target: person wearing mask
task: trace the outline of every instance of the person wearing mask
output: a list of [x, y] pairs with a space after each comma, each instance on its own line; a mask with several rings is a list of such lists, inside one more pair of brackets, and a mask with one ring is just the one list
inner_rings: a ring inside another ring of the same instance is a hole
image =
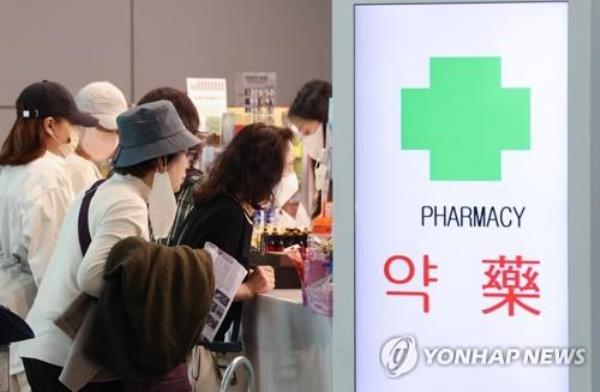
[[[200, 143], [183, 125], [174, 107], [170, 102], [162, 100], [139, 106], [120, 115], [117, 119], [120, 136], [120, 143], [114, 159], [114, 174], [107, 180], [99, 185], [89, 204], [88, 225], [90, 243], [84, 253], [79, 241], [79, 215], [85, 193], [78, 195], [67, 213], [50, 265], [26, 322], [34, 329], [35, 338], [21, 343], [17, 350], [24, 363], [28, 380], [33, 389], [59, 391], [68, 390], [59, 382], [59, 376], [73, 346], [73, 341], [54, 322], [71, 304], [83, 294], [98, 298], [104, 286], [104, 268], [109, 253], [115, 244], [126, 237], [136, 236], [149, 241], [149, 221], [156, 230], [167, 233], [170, 228], [176, 207], [174, 194], [183, 182], [187, 166], [187, 150]], [[122, 386], [120, 381], [101, 382], [90, 378], [85, 381], [83, 390], [119, 390]], [[175, 384], [179, 382], [188, 383], [185, 376], [183, 380], [172, 380]]]
[[329, 116], [329, 100], [332, 95], [332, 87], [329, 82], [321, 80], [313, 80], [306, 83], [297, 94], [288, 112], [288, 117], [291, 124], [290, 128], [300, 136], [303, 144], [301, 201], [311, 217], [316, 217], [321, 211], [320, 192], [316, 189], [315, 180], [315, 169], [318, 163], [323, 157], [323, 150], [329, 146], [331, 141], [325, 131]]
[[84, 190], [101, 178], [105, 177], [109, 170], [110, 159], [114, 153], [118, 143], [118, 136], [116, 120], [117, 116], [128, 109], [127, 102], [122, 92], [114, 85], [106, 81], [91, 83], [83, 87], [75, 96], [75, 102], [80, 110], [89, 113], [98, 120], [98, 125], [94, 127], [77, 127], [72, 139], [73, 153], [67, 156], [66, 161], [74, 192], [76, 196], [80, 191]]
[[[293, 171], [293, 134], [289, 129], [273, 127], [258, 123], [243, 127], [218, 157], [207, 178], [195, 192], [195, 205], [176, 236], [178, 245], [187, 245], [195, 249], [202, 248], [207, 241], [213, 243], [233, 257], [244, 267], [249, 268], [249, 255], [253, 224], [252, 217], [255, 210], [259, 210], [272, 201], [274, 190], [284, 176]], [[233, 303], [216, 335], [215, 341], [225, 341], [226, 332], [232, 329], [232, 340], [236, 342], [242, 308], [242, 303], [274, 288], [274, 269], [269, 266], [258, 266], [250, 271], [246, 280], [237, 291]], [[203, 390], [218, 390], [218, 379], [213, 370], [213, 356], [203, 347], [198, 346], [194, 356], [200, 358], [201, 367], [196, 385]]]
[[[204, 174], [199, 169], [201, 146], [200, 144], [196, 147], [189, 150], [188, 159], [189, 165], [186, 173], [186, 177], [181, 187], [180, 191], [176, 194], [177, 208], [176, 216], [171, 229], [167, 236], [163, 238], [154, 238], [158, 244], [174, 246], [174, 237], [176, 232], [183, 222], [193, 207], [193, 194], [195, 189], [200, 185], [204, 178]], [[188, 96], [183, 92], [177, 89], [170, 87], [159, 87], [148, 92], [139, 100], [138, 105], [163, 99], [169, 101], [173, 104], [186, 128], [194, 135], [198, 137], [198, 129], [200, 121], [196, 107]]]
[[[16, 119], [0, 151], [0, 302], [21, 317], [26, 317], [47, 268], [64, 215], [73, 198], [72, 187], [65, 169], [65, 159], [74, 125], [93, 126], [98, 122], [93, 117], [78, 110], [71, 94], [64, 86], [54, 82], [43, 81], [29, 85], [21, 92], [16, 101]], [[22, 365], [11, 351], [11, 375], [17, 375], [10, 380], [25, 386]]]

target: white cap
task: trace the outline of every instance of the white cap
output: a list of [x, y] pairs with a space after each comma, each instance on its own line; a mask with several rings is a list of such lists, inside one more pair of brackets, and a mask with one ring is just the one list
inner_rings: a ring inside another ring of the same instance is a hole
[[107, 81], [101, 81], [99, 82], [93, 82], [85, 86], [79, 91], [75, 97], [75, 101], [80, 111], [87, 112], [99, 120], [99, 124], [104, 128], [116, 131], [117, 127], [116, 117], [120, 114], [128, 110], [127, 102], [123, 93], [114, 85]]

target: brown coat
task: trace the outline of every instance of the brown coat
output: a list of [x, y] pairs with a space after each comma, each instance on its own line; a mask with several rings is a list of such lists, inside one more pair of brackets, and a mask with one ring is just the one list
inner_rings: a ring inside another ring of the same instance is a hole
[[88, 337], [84, 344], [84, 351], [89, 358], [120, 378], [133, 381], [150, 381], [158, 379], [183, 362], [198, 340], [209, 312], [214, 288], [214, 277], [211, 258], [205, 251], [182, 246], [168, 248], [149, 243], [140, 238], [130, 237], [119, 242], [112, 249], [108, 257], [104, 273], [105, 285], [93, 313]]

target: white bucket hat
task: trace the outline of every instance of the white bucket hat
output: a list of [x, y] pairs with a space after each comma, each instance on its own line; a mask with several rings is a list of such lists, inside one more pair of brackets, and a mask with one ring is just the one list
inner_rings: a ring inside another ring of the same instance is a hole
[[111, 130], [116, 130], [117, 126], [116, 117], [120, 114], [128, 110], [127, 102], [123, 93], [114, 85], [107, 81], [100, 81], [98, 82], [93, 82], [85, 86], [79, 91], [75, 97], [75, 101], [79, 109], [90, 114], [99, 120], [99, 124], [104, 128]]

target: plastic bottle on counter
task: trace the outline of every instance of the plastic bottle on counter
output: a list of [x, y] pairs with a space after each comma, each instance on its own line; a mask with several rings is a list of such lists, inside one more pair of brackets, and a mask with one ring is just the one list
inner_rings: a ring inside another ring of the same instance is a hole
[[332, 231], [332, 220], [333, 222], [332, 216], [333, 202], [327, 202], [322, 209], [321, 214], [314, 219], [312, 223], [313, 225], [313, 230], [312, 230], [314, 234], [325, 235], [330, 235]]

